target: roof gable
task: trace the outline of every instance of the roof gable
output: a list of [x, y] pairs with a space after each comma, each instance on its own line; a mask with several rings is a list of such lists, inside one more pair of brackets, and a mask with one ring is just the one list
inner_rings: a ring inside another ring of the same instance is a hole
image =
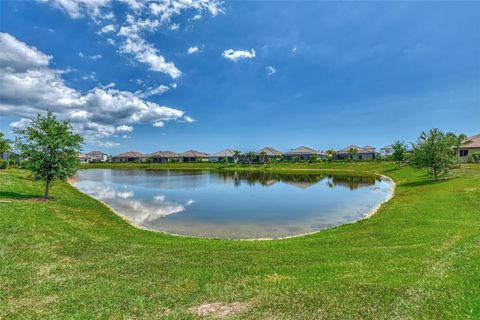
[[267, 156], [279, 156], [283, 154], [283, 153], [274, 148], [270, 147], [264, 147], [256, 152], [257, 156], [258, 155], [262, 152], [265, 152]]
[[211, 157], [233, 157], [234, 155], [233, 150], [227, 149], [220, 151], [216, 153], [208, 155]]
[[313, 155], [318, 154], [317, 150], [304, 146], [300, 146], [287, 152], [286, 154], [290, 155], [301, 154], [309, 154]]
[[471, 141], [470, 142], [462, 145], [462, 148], [480, 148], [480, 134], [479, 134], [469, 137], [467, 141]]
[[198, 157], [208, 157], [208, 154], [206, 153], [194, 150], [189, 150], [179, 154], [179, 156], [184, 157], [189, 157], [193, 158]]

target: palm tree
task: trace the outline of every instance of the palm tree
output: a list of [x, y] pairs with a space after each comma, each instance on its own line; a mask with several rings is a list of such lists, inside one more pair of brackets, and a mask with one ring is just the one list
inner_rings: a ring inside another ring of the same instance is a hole
[[265, 161], [267, 154], [265, 151], [261, 151], [259, 154], [259, 156], [261, 163], [265, 163], [267, 161]]
[[469, 138], [464, 134], [455, 135], [454, 133], [449, 132], [448, 134], [447, 132], [447, 137], [452, 140], [451, 141], [452, 145], [452, 149], [454, 153], [457, 157], [460, 157], [460, 149], [462, 145], [467, 144], [472, 142], [472, 141], [467, 139]]
[[331, 160], [335, 160], [336, 158], [337, 153], [336, 151], [332, 149], [328, 149], [328, 151], [327, 149], [325, 153], [329, 158]]
[[234, 149], [233, 154], [234, 163], [237, 164], [239, 160], [241, 153], [239, 150], [235, 150]]
[[348, 151], [348, 153], [350, 157], [351, 160], [352, 158], [353, 160], [354, 156], [358, 155], [358, 150], [355, 148], [351, 147]]
[[252, 151], [248, 151], [246, 155], [249, 162], [249, 164], [253, 164], [251, 163], [255, 160], [256, 156], [256, 153]]

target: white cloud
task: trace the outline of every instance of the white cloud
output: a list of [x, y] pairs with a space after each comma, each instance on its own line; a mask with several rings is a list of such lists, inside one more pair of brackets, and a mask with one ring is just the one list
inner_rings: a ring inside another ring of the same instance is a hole
[[197, 14], [193, 16], [191, 20], [198, 20], [202, 19], [202, 15], [201, 14]]
[[31, 120], [30, 119], [22, 118], [20, 120], [10, 123], [10, 127], [13, 129], [23, 129], [29, 126], [31, 122]]
[[133, 127], [132, 126], [122, 125], [121, 125], [116, 128], [117, 133], [118, 132], [131, 132], [133, 131]]
[[183, 119], [185, 122], [191, 123], [197, 121], [189, 116], [184, 116]]
[[154, 88], [150, 88], [150, 89], [138, 94], [140, 98], [141, 97], [144, 98], [154, 95], [159, 95], [164, 93], [169, 90], [170, 90], [170, 87], [164, 85], [160, 85], [160, 86]]
[[[86, 142], [93, 145], [114, 146], [115, 142], [104, 140], [112, 137], [117, 131], [117, 127], [148, 123], [154, 124], [160, 122], [164, 124], [168, 121], [184, 121], [185, 113], [181, 110], [162, 106], [156, 103], [144, 100], [133, 92], [117, 90], [111, 86], [97, 87], [85, 93], [80, 92], [68, 86], [62, 78], [63, 72], [49, 67], [49, 60], [52, 58], [5, 33], [0, 33], [0, 87], [0, 116], [15, 116], [25, 119], [33, 118], [38, 113], [43, 113], [48, 109], [54, 111], [61, 119], [70, 119], [74, 128], [85, 137]], [[11, 125], [19, 125], [27, 120], [21, 120]]]
[[187, 51], [188, 54], [193, 54], [199, 51], [199, 48], [196, 46], [191, 46], [193, 47], [189, 47]]
[[101, 54], [91, 55], [86, 55], [82, 52], [78, 52], [78, 54], [77, 55], [82, 58], [88, 58], [93, 60], [97, 60], [102, 58], [102, 55]]
[[165, 124], [164, 121], [157, 121], [153, 123], [153, 127], [164, 127]]
[[176, 23], [174, 23], [170, 25], [169, 28], [170, 30], [175, 31], [179, 29], [180, 27], [180, 25]]
[[296, 52], [297, 51], [297, 47], [296, 46], [292, 48], [292, 52]]
[[[124, 22], [117, 23], [120, 27], [116, 37], [120, 38], [116, 41], [110, 37], [106, 41], [111, 45], [118, 45], [120, 53], [128, 55], [138, 62], [145, 64], [153, 71], [167, 74], [173, 78], [178, 78], [182, 74], [173, 62], [167, 60], [154, 45], [145, 40], [145, 32], [156, 32], [161, 27], [177, 29], [178, 25], [170, 22], [172, 18], [181, 14], [186, 11], [196, 11], [196, 17], [207, 11], [213, 16], [223, 12], [223, 2], [219, 0], [175, 0], [147, 2], [138, 0], [122, 0], [127, 6], [129, 10], [125, 18], [119, 15], [115, 16], [111, 7], [113, 1], [109, 0], [37, 0], [43, 3], [47, 3], [68, 13], [71, 18], [89, 17], [96, 22], [100, 20], [113, 19]], [[112, 23], [104, 26], [96, 33], [101, 34], [113, 32], [117, 29]]]
[[276, 70], [273, 66], [267, 66], [265, 69], [267, 73], [268, 76], [272, 76], [272, 75], [276, 74], [277, 71]]
[[255, 50], [251, 48], [251, 51], [245, 50], [240, 50], [226, 49], [222, 54], [223, 57], [230, 60], [235, 62], [239, 60], [247, 59], [251, 59], [255, 57]]
[[77, 19], [86, 16], [90, 17], [96, 21], [100, 19], [111, 19], [112, 13], [105, 10], [111, 6], [111, 0], [36, 0], [43, 3], [47, 3], [55, 7], [60, 9], [68, 14], [72, 18]]
[[96, 33], [98, 34], [103, 34], [113, 32], [115, 32], [116, 29], [114, 25], [113, 24], [110, 24], [106, 25], [100, 29], [101, 30]]

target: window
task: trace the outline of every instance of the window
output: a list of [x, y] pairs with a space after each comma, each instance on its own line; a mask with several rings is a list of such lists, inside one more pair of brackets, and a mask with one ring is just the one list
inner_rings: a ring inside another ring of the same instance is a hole
[[460, 150], [460, 156], [463, 157], [468, 156], [468, 151], [470, 150]]

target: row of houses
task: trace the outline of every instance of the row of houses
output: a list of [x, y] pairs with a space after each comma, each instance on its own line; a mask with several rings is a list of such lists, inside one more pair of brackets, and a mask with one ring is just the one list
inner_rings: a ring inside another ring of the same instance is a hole
[[[177, 153], [172, 151], [158, 151], [150, 154], [146, 154], [136, 151], [130, 151], [111, 157], [100, 151], [93, 151], [79, 156], [81, 162], [111, 162], [122, 163], [135, 162], [139, 163], [144, 162], [164, 163], [171, 162], [232, 162], [266, 162], [272, 159], [283, 159], [288, 161], [297, 160], [302, 160], [307, 161], [313, 158], [321, 159], [327, 156], [326, 152], [317, 150], [306, 146], [301, 146], [284, 153], [272, 147], [265, 147], [256, 151], [252, 160], [252, 153], [245, 153], [238, 155], [231, 149], [227, 149], [211, 154], [195, 150], [189, 150], [181, 153]], [[362, 146], [350, 145], [342, 149], [335, 151], [333, 155], [335, 159], [371, 160], [378, 157], [375, 147], [368, 145]], [[459, 153], [460, 158], [464, 160], [473, 152], [480, 152], [480, 134], [468, 138], [468, 141], [460, 148]], [[384, 157], [388, 157], [393, 153], [393, 149], [391, 145], [380, 148], [379, 156]]]
[[[304, 146], [301, 146], [284, 153], [272, 147], [265, 147], [256, 151], [252, 160], [251, 153], [236, 154], [234, 150], [230, 149], [226, 149], [212, 154], [195, 150], [189, 150], [181, 153], [177, 153], [172, 151], [158, 151], [153, 153], [147, 154], [136, 151], [130, 151], [119, 154], [110, 158], [108, 155], [100, 151], [94, 151], [84, 154], [79, 155], [80, 161], [84, 163], [93, 162], [105, 162], [124, 163], [135, 162], [140, 163], [150, 161], [156, 163], [179, 162], [237, 162], [239, 161], [266, 162], [272, 159], [299, 160], [307, 161], [313, 158], [321, 159], [327, 156], [325, 152]], [[338, 159], [375, 159], [375, 148], [368, 145], [362, 147], [351, 145], [336, 152], [335, 157]], [[352, 154], [352, 150], [357, 150], [353, 153]]]

